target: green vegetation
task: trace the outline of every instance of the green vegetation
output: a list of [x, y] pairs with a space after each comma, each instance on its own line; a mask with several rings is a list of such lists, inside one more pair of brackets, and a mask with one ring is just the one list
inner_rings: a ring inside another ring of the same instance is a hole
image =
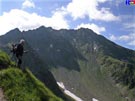
[[100, 62], [102, 63], [100, 63], [102, 68], [101, 69], [102, 73], [105, 74], [106, 74], [106, 77], [108, 75], [113, 78], [113, 79], [117, 85], [122, 95], [122, 96], [126, 97], [130, 97], [128, 99], [132, 100], [133, 98], [134, 100], [135, 94], [134, 96], [135, 86], [135, 65], [131, 62], [120, 60], [113, 58], [109, 56], [103, 56], [100, 58]]
[[24, 73], [19, 69], [15, 68], [10, 68], [0, 71], [0, 86], [4, 89], [4, 93], [9, 101], [61, 101], [63, 100], [59, 98], [54, 95], [50, 90], [45, 87], [43, 83], [42, 83], [38, 80], [36, 78], [29, 70], [25, 70], [27, 71]]
[[135, 87], [135, 65], [131, 63], [127, 62], [125, 62], [109, 57], [104, 57], [101, 64], [104, 69], [104, 71], [108, 72], [110, 76], [111, 75], [113, 77], [116, 83], [120, 83], [126, 86], [128, 86], [129, 89], [131, 89]]
[[27, 69], [26, 68], [25, 72], [21, 72], [23, 71], [19, 69], [14, 67], [14, 68], [12, 67], [14, 63], [12, 62], [11, 61], [7, 54], [1, 51], [0, 52], [0, 69], [4, 69], [0, 71], [0, 87], [2, 87], [7, 100], [10, 101], [63, 101], [63, 100], [54, 95], [44, 84], [40, 81]]
[[12, 64], [12, 63], [8, 55], [0, 50], [0, 69], [7, 68], [8, 66]]

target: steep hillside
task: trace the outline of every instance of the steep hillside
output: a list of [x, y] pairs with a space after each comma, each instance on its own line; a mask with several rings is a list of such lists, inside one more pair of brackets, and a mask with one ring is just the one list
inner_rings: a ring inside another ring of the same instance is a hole
[[3, 69], [9, 68], [8, 67], [10, 64], [11, 66], [15, 64], [10, 60], [10, 59], [8, 55], [4, 52], [3, 53], [0, 49], [0, 70]]
[[38, 101], [63, 101], [63, 100], [57, 97], [40, 81], [27, 69], [25, 72], [22, 72], [19, 68], [18, 70], [14, 63], [10, 60], [7, 54], [1, 51], [0, 52], [0, 89], [1, 87], [4, 91], [5, 96], [7, 101], [11, 101], [15, 100], [20, 101], [31, 101], [29, 100]]
[[[46, 83], [50, 80], [44, 80], [44, 74], [47, 74], [47, 77], [51, 77], [51, 80], [55, 82], [62, 82], [68, 90], [72, 92], [78, 96], [85, 101], [89, 101], [95, 98], [101, 101], [127, 101], [127, 99], [134, 101], [135, 95], [134, 96], [135, 82], [135, 51], [127, 49], [116, 44], [106, 39], [105, 37], [98, 35], [91, 30], [82, 28], [78, 30], [55, 30], [51, 28], [42, 27], [34, 30], [30, 30], [25, 32], [19, 32], [18, 34], [18, 29], [13, 30], [5, 35], [0, 37], [0, 43], [2, 43], [1, 48], [8, 52], [6, 46], [13, 42], [22, 38], [26, 39], [26, 44], [25, 48], [32, 51], [25, 55], [24, 56], [24, 62], [25, 66], [29, 65], [31, 70], [33, 71], [36, 76], [46, 84], [51, 84], [50, 88], [54, 86], [50, 83]], [[38, 68], [34, 67], [36, 64], [40, 64]], [[48, 76], [47, 72], [48, 73], [53, 76]], [[30, 64], [31, 61], [34, 64]], [[34, 71], [39, 71], [35, 73]], [[53, 77], [54, 74], [55, 80]], [[56, 92], [58, 91], [53, 91]]]
[[31, 101], [29, 100], [38, 101], [63, 101], [63, 100], [57, 97], [42, 83], [37, 79], [35, 77], [29, 70], [26, 70], [26, 73], [23, 73], [21, 70], [13, 68], [7, 68], [9, 69], [1, 70], [0, 73], [0, 82], [1, 80], [0, 87], [2, 87], [4, 89], [4, 93], [6, 97], [7, 100], [10, 101], [16, 100], [17, 101]]

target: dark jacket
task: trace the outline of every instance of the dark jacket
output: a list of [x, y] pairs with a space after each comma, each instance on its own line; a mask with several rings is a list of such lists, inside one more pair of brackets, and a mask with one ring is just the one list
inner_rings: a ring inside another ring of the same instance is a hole
[[16, 51], [16, 56], [19, 57], [17, 56], [22, 56], [24, 52], [24, 49], [22, 44], [18, 44]]

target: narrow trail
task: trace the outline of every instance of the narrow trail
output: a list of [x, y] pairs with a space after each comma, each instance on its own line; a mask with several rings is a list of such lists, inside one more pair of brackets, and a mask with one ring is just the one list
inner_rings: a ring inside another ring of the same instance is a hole
[[0, 101], [7, 101], [4, 96], [2, 88], [0, 88]]

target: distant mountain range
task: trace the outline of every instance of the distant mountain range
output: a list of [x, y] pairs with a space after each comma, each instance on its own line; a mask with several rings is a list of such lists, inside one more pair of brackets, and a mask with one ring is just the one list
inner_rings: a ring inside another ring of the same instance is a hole
[[29, 67], [31, 71], [35, 74], [35, 76], [45, 83], [47, 87], [48, 87], [57, 95], [64, 98], [62, 91], [58, 88], [57, 82], [62, 82], [68, 90], [72, 92], [85, 101], [91, 101], [94, 97], [100, 101], [127, 101], [127, 99], [132, 100], [130, 101], [135, 101], [135, 94], [134, 96], [135, 88], [135, 51], [122, 47], [114, 43], [102, 36], [95, 33], [91, 30], [82, 28], [77, 30], [69, 30], [63, 29], [59, 30], [55, 30], [49, 27], [48, 28], [41, 26], [39, 29], [32, 30], [21, 32], [17, 29], [12, 30], [4, 35], [0, 37], [0, 48], [10, 54], [10, 49], [7, 47], [10, 47], [12, 43], [16, 43], [23, 38], [26, 42], [25, 49], [30, 51], [26, 54], [24, 54], [23, 63], [23, 67]]

